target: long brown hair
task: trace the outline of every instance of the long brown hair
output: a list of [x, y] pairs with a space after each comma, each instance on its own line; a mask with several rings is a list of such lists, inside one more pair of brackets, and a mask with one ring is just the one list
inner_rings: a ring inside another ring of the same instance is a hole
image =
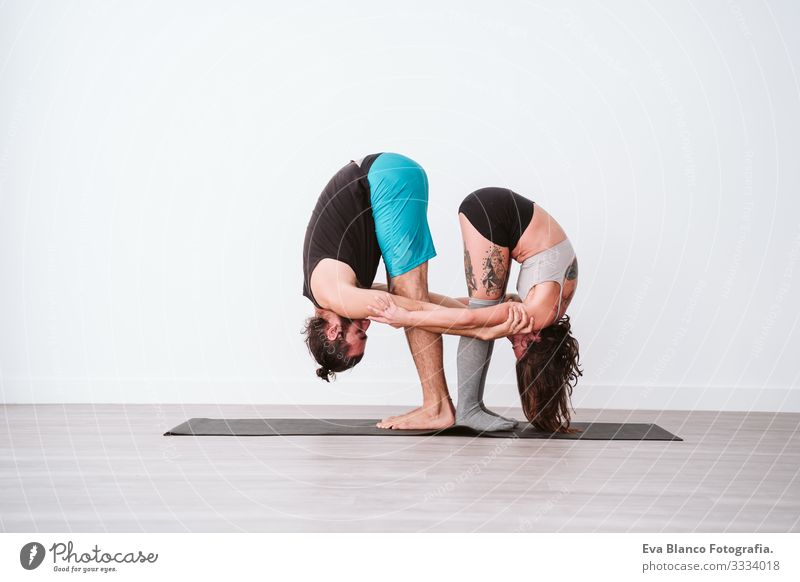
[[517, 361], [516, 368], [517, 381], [523, 410], [527, 419], [538, 429], [549, 432], [569, 433], [580, 432], [580, 430], [569, 427], [572, 390], [582, 372], [579, 366], [579, 346], [577, 340], [572, 336], [569, 316], [566, 316], [539, 332], [537, 340], [530, 342], [521, 358]]
[[335, 378], [335, 373], [344, 371], [353, 367], [362, 360], [363, 354], [353, 357], [348, 356], [349, 345], [344, 339], [344, 332], [353, 322], [348, 318], [340, 317], [342, 324], [342, 330], [337, 338], [332, 341], [327, 339], [326, 330], [329, 322], [323, 317], [316, 316], [307, 319], [303, 330], [305, 341], [310, 353], [321, 367], [316, 370], [316, 376], [330, 383], [330, 378]]

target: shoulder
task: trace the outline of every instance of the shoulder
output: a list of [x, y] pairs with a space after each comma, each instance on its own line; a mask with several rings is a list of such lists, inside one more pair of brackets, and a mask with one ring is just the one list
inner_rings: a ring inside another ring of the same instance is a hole
[[324, 258], [318, 262], [310, 276], [309, 284], [312, 292], [317, 301], [322, 307], [330, 308], [336, 297], [340, 296], [343, 289], [350, 288], [357, 288], [355, 273], [351, 267], [342, 261], [330, 258]]

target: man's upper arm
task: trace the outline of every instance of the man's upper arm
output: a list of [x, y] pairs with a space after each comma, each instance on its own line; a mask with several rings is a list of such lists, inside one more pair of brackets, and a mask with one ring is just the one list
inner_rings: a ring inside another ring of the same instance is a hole
[[363, 289], [352, 286], [347, 286], [338, 290], [335, 296], [328, 298], [329, 309], [341, 316], [347, 317], [351, 319], [361, 319], [373, 315], [366, 309], [370, 305], [377, 305], [376, 299], [390, 295], [386, 292], [375, 289]]
[[[325, 299], [329, 309], [342, 316], [354, 319], [365, 318], [373, 314], [366, 309], [369, 305], [378, 306], [377, 299], [390, 297], [389, 293], [376, 286], [370, 289], [364, 289], [352, 286], [342, 286]], [[410, 311], [423, 310], [427, 307], [439, 307], [416, 300], [397, 295], [390, 295], [397, 305]]]

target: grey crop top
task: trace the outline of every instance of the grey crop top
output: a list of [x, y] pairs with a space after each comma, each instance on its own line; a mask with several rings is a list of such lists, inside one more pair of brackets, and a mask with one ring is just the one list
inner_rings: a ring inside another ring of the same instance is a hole
[[[524, 260], [521, 265], [517, 285], [517, 291], [520, 298], [523, 302], [532, 287], [539, 283], [547, 281], [554, 281], [558, 283], [562, 291], [565, 278], [574, 279], [577, 275], [577, 257], [568, 238], [553, 246]], [[562, 292], [560, 290], [557, 314], [560, 313]]]

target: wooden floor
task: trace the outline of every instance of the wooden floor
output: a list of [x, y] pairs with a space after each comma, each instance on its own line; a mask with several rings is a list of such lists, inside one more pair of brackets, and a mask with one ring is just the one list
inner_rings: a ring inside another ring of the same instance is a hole
[[682, 442], [572, 441], [436, 437], [166, 437], [162, 433], [190, 417], [378, 417], [401, 408], [233, 406], [199, 405], [0, 405], [0, 530], [7, 532], [320, 531], [774, 532], [800, 531], [800, 414], [578, 410], [576, 421], [653, 422], [686, 439]]

